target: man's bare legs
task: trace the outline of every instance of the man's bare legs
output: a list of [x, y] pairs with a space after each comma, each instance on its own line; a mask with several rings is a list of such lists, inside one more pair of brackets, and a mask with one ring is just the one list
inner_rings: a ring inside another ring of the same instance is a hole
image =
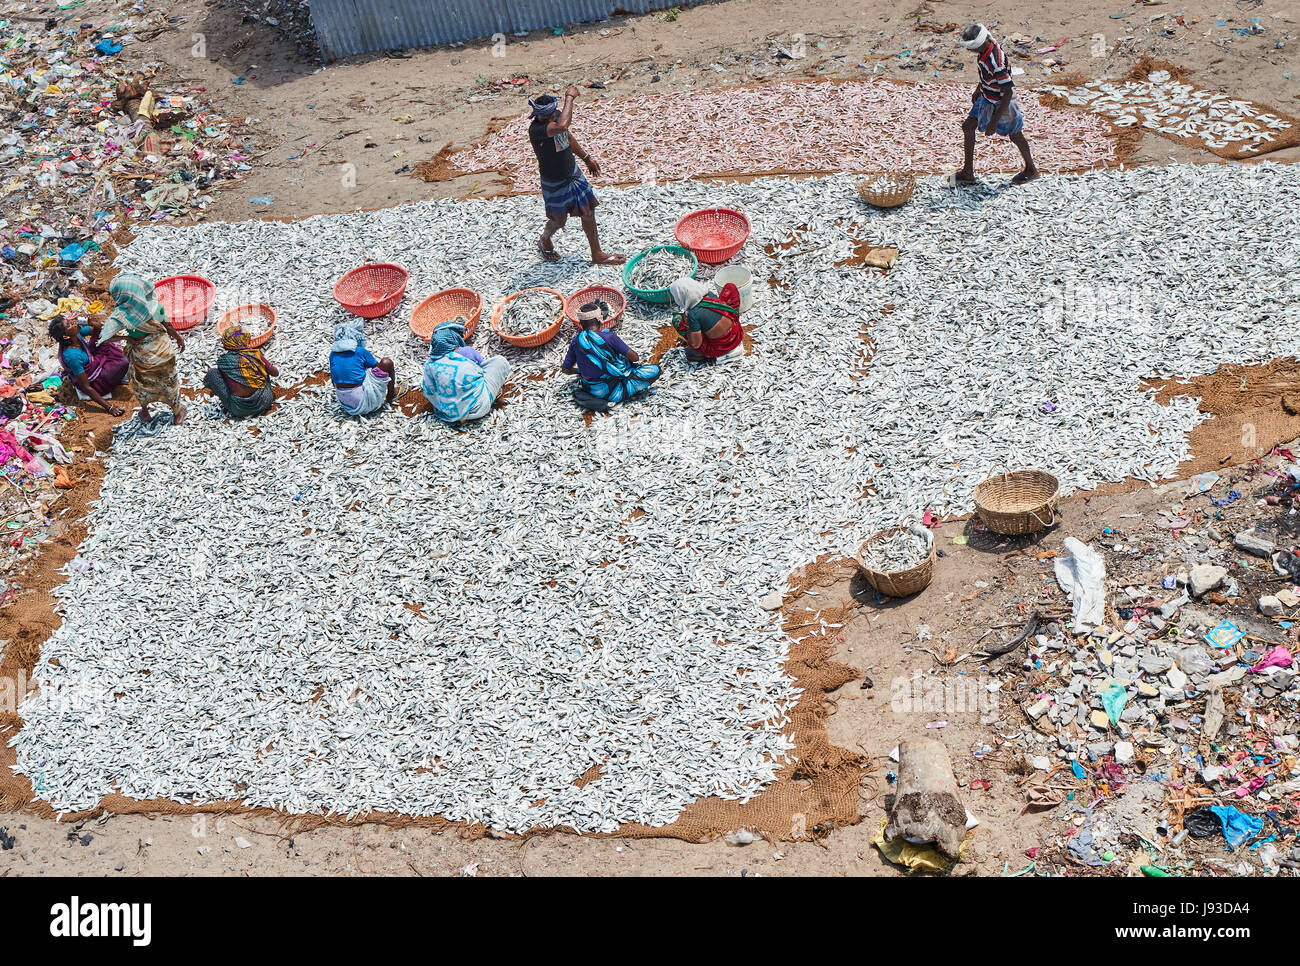
[[602, 250], [599, 243], [597, 222], [594, 213], [589, 213], [581, 217], [581, 222], [589, 243], [592, 264], [620, 264], [626, 261], [625, 257], [620, 255], [607, 253]]
[[1021, 131], [1009, 136], [1012, 142], [1019, 150], [1025, 165], [1024, 170], [1012, 179], [1013, 184], [1022, 185], [1040, 176], [1034, 164], [1028, 142]]
[[964, 167], [957, 172], [955, 176], [958, 183], [973, 184], [975, 180], [973, 169], [974, 151], [977, 128], [977, 122], [976, 118], [968, 116], [962, 125], [964, 141]]
[[539, 243], [539, 248], [544, 259], [548, 261], [557, 261], [560, 257], [553, 246], [553, 235], [562, 228], [567, 220], [567, 215], [557, 217], [549, 217], [543, 229]]

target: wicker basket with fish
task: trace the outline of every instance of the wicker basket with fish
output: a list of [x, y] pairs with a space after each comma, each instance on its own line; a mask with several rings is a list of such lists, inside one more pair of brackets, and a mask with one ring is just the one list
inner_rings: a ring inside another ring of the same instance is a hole
[[913, 520], [878, 532], [864, 542], [855, 558], [858, 566], [871, 586], [881, 594], [890, 597], [904, 597], [913, 595], [924, 589], [932, 581], [936, 554], [933, 533]]
[[559, 333], [565, 318], [563, 296], [557, 290], [541, 287], [535, 287], [521, 290], [510, 295], [495, 306], [491, 318], [491, 327], [501, 339], [517, 347], [526, 348], [538, 347], [550, 341]]

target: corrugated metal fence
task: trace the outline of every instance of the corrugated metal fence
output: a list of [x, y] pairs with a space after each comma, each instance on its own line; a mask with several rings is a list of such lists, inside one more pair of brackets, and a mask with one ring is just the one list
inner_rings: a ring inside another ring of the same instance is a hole
[[498, 32], [503, 34], [603, 20], [614, 12], [639, 13], [690, 5], [694, 0], [311, 0], [310, 7], [318, 43], [325, 62], [364, 52], [415, 47], [489, 37]]

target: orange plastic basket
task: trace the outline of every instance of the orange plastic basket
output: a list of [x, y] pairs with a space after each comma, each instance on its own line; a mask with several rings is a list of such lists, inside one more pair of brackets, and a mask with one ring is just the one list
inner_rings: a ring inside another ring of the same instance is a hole
[[564, 302], [564, 314], [576, 327], [581, 328], [577, 315], [581, 306], [595, 299], [600, 299], [608, 303], [614, 313], [599, 327], [603, 330], [613, 329], [621, 319], [626, 307], [626, 296], [619, 290], [605, 285], [594, 285], [582, 289], [569, 296]]
[[252, 347], [262, 347], [274, 334], [277, 318], [275, 311], [268, 305], [261, 303], [241, 305], [222, 314], [217, 323], [218, 338], [222, 336], [232, 327], [239, 326], [250, 335], [250, 343]]
[[676, 225], [675, 236], [679, 243], [688, 249], [702, 262], [716, 264], [727, 261], [739, 252], [751, 231], [750, 221], [743, 213], [728, 208], [712, 208], [698, 210], [685, 216]]
[[[491, 328], [504, 341], [521, 348], [530, 348], [540, 346], [548, 342], [558, 334], [565, 320], [564, 299], [560, 292], [553, 289], [542, 287], [534, 287], [513, 293], [498, 303], [494, 308], [491, 315]], [[508, 304], [521, 295], [531, 291], [542, 291], [554, 296], [558, 304], [559, 311], [554, 321], [537, 333], [521, 336], [505, 334], [501, 329], [501, 319]]]
[[363, 318], [372, 319], [384, 316], [396, 308], [404, 296], [409, 274], [403, 267], [390, 263], [374, 263], [360, 266], [347, 272], [334, 285], [333, 296], [346, 311]]
[[463, 288], [451, 288], [434, 294], [424, 299], [414, 309], [410, 323], [411, 330], [426, 343], [430, 341], [432, 333], [441, 323], [461, 317], [467, 319], [464, 338], [467, 342], [476, 329], [481, 317], [483, 299], [479, 293]]
[[185, 330], [195, 327], [207, 319], [215, 299], [215, 285], [206, 278], [196, 275], [179, 275], [166, 278], [155, 284], [155, 293], [163, 307], [168, 320], [176, 330]]

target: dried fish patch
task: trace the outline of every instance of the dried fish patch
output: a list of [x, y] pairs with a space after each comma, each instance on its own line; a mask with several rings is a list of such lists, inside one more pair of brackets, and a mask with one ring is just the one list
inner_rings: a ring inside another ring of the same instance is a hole
[[[788, 714], [799, 693], [783, 669], [789, 642], [757, 604], [795, 568], [825, 553], [853, 553], [868, 536], [919, 510], [970, 511], [973, 486], [1002, 460], [1052, 471], [1067, 491], [1134, 476], [1156, 480], [1188, 456], [1187, 432], [1205, 418], [1192, 398], [1157, 404], [1143, 378], [1207, 374], [1222, 364], [1300, 353], [1292, 306], [1300, 289], [1300, 170], [1266, 163], [1246, 168], [1175, 166], [1042, 179], [1020, 190], [951, 190], [927, 178], [904, 208], [880, 213], [858, 200], [852, 176], [715, 186], [696, 182], [608, 191], [601, 212], [629, 252], [665, 239], [681, 212], [719, 203], [748, 212], [755, 232], [743, 259], [759, 284], [745, 321], [756, 350], [732, 366], [695, 370], [669, 349], [655, 395], [584, 427], [563, 378], [528, 379], [559, 367], [566, 340], [511, 354], [517, 390], [505, 407], [465, 432], [393, 410], [360, 421], [341, 416], [328, 387], [310, 387], [250, 426], [222, 419], [215, 404], [196, 404], [183, 426], [121, 429], [86, 540], [60, 592], [63, 625], [44, 646], [17, 745], [18, 768], [56, 808], [87, 809], [108, 791], [198, 803], [229, 799], [301, 812], [436, 814], [515, 830], [554, 825], [605, 831], [629, 821], [663, 826], [700, 796], [750, 797], [769, 783], [790, 747]], [[287, 307], [269, 353], [295, 381], [322, 368], [329, 347], [331, 279], [369, 248], [412, 269], [411, 300], [393, 316], [367, 325], [373, 351], [399, 359], [399, 377], [415, 381], [405, 314], [420, 294], [473, 279], [490, 300], [532, 284], [570, 292], [592, 283], [617, 284], [617, 271], [588, 266], [578, 233], [562, 234], [579, 252], [543, 265], [534, 250], [535, 198], [466, 202], [439, 201], [286, 225], [262, 223], [145, 229], [119, 262], [155, 274], [200, 270], [225, 293]], [[619, 333], [647, 353], [669, 314], [631, 300]], [[873, 237], [902, 253], [886, 276], [842, 266], [858, 237]], [[212, 327], [199, 328], [180, 358], [192, 385], [216, 353]], [[871, 362], [858, 333], [871, 329]], [[597, 763], [601, 777], [574, 784]], [[482, 237], [507, 240], [486, 252]]]
[[[882, 79], [724, 88], [578, 103], [575, 123], [585, 147], [601, 160], [602, 180], [619, 183], [680, 179], [718, 173], [904, 170], [943, 172], [961, 164], [961, 124], [970, 109], [970, 85], [910, 84]], [[1116, 141], [1106, 136], [1109, 125], [1082, 112], [1054, 111], [1027, 97], [1022, 104], [1038, 167], [1049, 172], [1081, 170], [1118, 161]], [[536, 162], [527, 135], [528, 115], [512, 120], [478, 147], [451, 155], [451, 163], [464, 171], [508, 170], [518, 191], [540, 191]], [[1022, 166], [1017, 149], [1004, 139], [980, 140], [980, 169], [1013, 172]]]

